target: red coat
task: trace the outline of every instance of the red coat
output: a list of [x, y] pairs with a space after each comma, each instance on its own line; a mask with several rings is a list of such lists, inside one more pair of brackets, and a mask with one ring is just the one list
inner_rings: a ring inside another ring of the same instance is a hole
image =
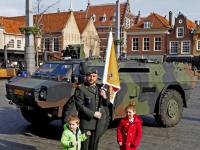
[[131, 123], [130, 123], [128, 118], [125, 118], [121, 119], [117, 128], [117, 139], [118, 143], [121, 142], [122, 142], [122, 146], [120, 146], [120, 150], [136, 150], [140, 142], [142, 135], [142, 122], [143, 122], [141, 118], [135, 114], [134, 117], [134, 121]]

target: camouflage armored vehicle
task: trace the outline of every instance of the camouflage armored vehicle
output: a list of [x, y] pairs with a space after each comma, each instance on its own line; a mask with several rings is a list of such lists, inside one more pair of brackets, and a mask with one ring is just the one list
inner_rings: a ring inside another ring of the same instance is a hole
[[[109, 123], [110, 119], [113, 120], [117, 118], [121, 118], [125, 116], [124, 107], [131, 101], [136, 103], [137, 107], [137, 113], [140, 115], [145, 115], [150, 114], [154, 115], [156, 122], [162, 126], [168, 127], [172, 127], [178, 124], [182, 115], [183, 107], [187, 107], [187, 102], [190, 96], [190, 94], [196, 83], [198, 74], [195, 66], [190, 63], [168, 62], [167, 61], [161, 62], [157, 60], [139, 59], [128, 59], [130, 60], [120, 59], [118, 61], [120, 81], [121, 83], [121, 89], [117, 94], [114, 101], [107, 110], [106, 107], [102, 110], [106, 112], [106, 116], [103, 116], [106, 122], [103, 128], [106, 129]], [[100, 59], [93, 59], [95, 58], [83, 60], [79, 59], [61, 60], [47, 61], [29, 77], [14, 77], [6, 83], [6, 96], [9, 101], [10, 99], [10, 104], [15, 104], [21, 111], [22, 116], [29, 122], [33, 124], [45, 124], [57, 119], [61, 119], [63, 123], [64, 123], [70, 114], [75, 114], [76, 110], [73, 97], [74, 91], [78, 83], [84, 82], [85, 78], [85, 71], [88, 66], [96, 66], [99, 73], [99, 78], [103, 78], [104, 62]]]

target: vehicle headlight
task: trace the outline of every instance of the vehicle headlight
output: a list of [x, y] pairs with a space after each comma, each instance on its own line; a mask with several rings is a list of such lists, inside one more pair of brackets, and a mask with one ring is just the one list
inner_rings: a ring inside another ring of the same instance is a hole
[[40, 97], [43, 98], [44, 98], [44, 91], [41, 91], [40, 93]]
[[46, 100], [46, 91], [45, 90], [41, 90], [39, 94], [40, 100]]

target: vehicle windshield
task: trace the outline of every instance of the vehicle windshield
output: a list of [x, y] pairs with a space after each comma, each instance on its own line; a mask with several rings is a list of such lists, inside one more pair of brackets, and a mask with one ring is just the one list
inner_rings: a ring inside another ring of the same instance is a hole
[[[72, 77], [72, 73], [74, 78], [74, 79], [78, 81], [78, 77], [80, 73], [79, 72], [79, 63], [68, 64], [62, 63], [46, 63], [38, 69], [35, 73], [33, 73], [32, 77], [35, 78], [47, 79], [54, 80], [58, 80], [58, 77], [62, 77], [62, 80], [67, 79], [70, 81]], [[90, 67], [96, 67], [98, 71], [98, 75], [99, 79], [102, 79], [103, 76], [104, 66], [87, 66]]]
[[48, 63], [45, 64], [34, 73], [33, 76], [38, 76], [36, 75], [41, 76], [60, 76], [68, 78], [71, 76], [72, 70], [72, 65], [64, 64]]

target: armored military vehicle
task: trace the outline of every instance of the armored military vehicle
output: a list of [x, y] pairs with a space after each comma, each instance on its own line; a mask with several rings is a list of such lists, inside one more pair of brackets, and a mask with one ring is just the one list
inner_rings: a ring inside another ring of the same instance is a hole
[[[125, 116], [124, 107], [131, 101], [136, 103], [138, 115], [143, 115], [152, 114], [159, 125], [166, 127], [172, 127], [178, 124], [182, 115], [183, 107], [187, 107], [187, 102], [190, 96], [190, 94], [196, 83], [198, 73], [196, 68], [192, 63], [184, 62], [169, 62], [169, 59], [164, 59], [164, 61], [160, 61], [151, 59], [133, 58], [135, 59], [119, 59], [118, 61], [120, 81], [121, 83], [121, 89], [117, 94], [114, 101], [110, 106], [109, 109], [104, 108], [102, 111], [106, 112], [103, 118], [106, 123], [103, 127], [102, 134], [106, 129], [110, 120], [113, 120], [117, 118], [121, 118]], [[101, 84], [101, 79], [103, 75], [104, 67], [104, 61], [99, 58], [78, 59], [76, 57], [72, 59], [62, 60], [48, 60], [37, 70], [30, 76], [24, 77], [14, 77], [6, 83], [6, 96], [10, 103], [11, 104], [15, 104], [21, 111], [22, 116], [29, 122], [33, 124], [47, 124], [54, 120], [61, 119], [63, 123], [65, 123], [69, 115], [77, 113], [73, 97], [74, 91], [78, 83], [84, 82], [85, 78], [85, 71], [87, 67], [94, 66], [98, 69], [99, 75], [99, 81]], [[80, 53], [76, 52], [77, 56]]]

